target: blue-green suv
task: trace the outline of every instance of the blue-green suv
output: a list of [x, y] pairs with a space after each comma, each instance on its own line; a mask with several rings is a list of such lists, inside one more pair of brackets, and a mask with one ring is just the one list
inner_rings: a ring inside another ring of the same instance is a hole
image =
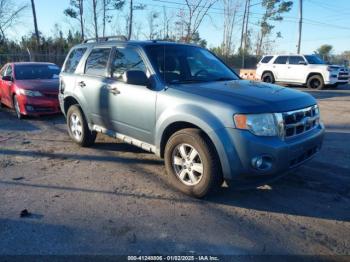
[[275, 85], [242, 80], [227, 66], [208, 50], [191, 45], [158, 41], [128, 41], [121, 39], [104, 38], [97, 41], [87, 41], [72, 48], [66, 59], [60, 77], [60, 106], [67, 119], [68, 131], [72, 139], [81, 146], [88, 146], [94, 143], [98, 131], [151, 152], [164, 159], [167, 173], [170, 181], [175, 187], [186, 193], [196, 197], [201, 197], [221, 186], [224, 180], [232, 184], [256, 182], [261, 183], [277, 177], [298, 166], [313, 157], [320, 149], [324, 134], [324, 128], [320, 120], [319, 108], [314, 98], [307, 94]]

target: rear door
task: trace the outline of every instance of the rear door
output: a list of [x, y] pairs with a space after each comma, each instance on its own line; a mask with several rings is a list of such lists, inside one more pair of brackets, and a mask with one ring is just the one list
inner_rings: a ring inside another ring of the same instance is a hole
[[125, 47], [120, 46], [116, 48], [111, 63], [111, 76], [109, 80], [109, 84], [107, 90], [109, 90], [107, 102], [108, 101], [109, 107], [109, 117], [113, 123], [113, 127], [117, 132], [148, 143], [152, 144], [154, 143], [153, 132], [155, 124], [156, 94], [156, 91], [150, 89], [146, 86], [126, 84], [123, 78], [123, 74], [127, 71], [131, 70], [144, 71], [149, 78], [150, 74], [150, 71], [141, 52], [138, 48], [129, 46]]
[[272, 66], [274, 75], [276, 81], [287, 81], [288, 77], [288, 65], [287, 67], [288, 56], [278, 56], [274, 61]]
[[99, 125], [111, 129], [112, 125], [110, 121], [111, 108], [109, 102], [109, 98], [110, 94], [106, 88], [107, 82], [107, 68], [112, 48], [108, 46], [101, 47], [96, 47], [91, 50], [86, 60], [83, 73], [77, 75], [75, 83], [76, 93], [79, 93], [82, 98], [82, 102], [90, 120], [94, 124]]
[[288, 80], [292, 82], [301, 83], [302, 83], [305, 81], [306, 77], [306, 62], [302, 56], [289, 56], [288, 71]]

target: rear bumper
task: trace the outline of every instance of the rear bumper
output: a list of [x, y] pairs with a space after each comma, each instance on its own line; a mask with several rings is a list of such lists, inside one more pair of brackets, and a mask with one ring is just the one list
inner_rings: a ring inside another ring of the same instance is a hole
[[[220, 160], [227, 159], [229, 164], [222, 164], [224, 177], [229, 180], [254, 181], [262, 181], [281, 176], [287, 172], [292, 170], [309, 160], [321, 149], [324, 135], [324, 128], [322, 124], [312, 130], [292, 139], [284, 141], [277, 137], [259, 137], [254, 135], [247, 131], [229, 128], [221, 129], [222, 137], [226, 137], [225, 146], [225, 153], [219, 152]], [[262, 156], [271, 162], [271, 167], [265, 170], [261, 170], [254, 168], [252, 163], [254, 158]]]
[[17, 96], [18, 102], [19, 102], [20, 110], [23, 115], [37, 116], [44, 115], [56, 114], [61, 112], [60, 109], [58, 99], [54, 98], [50, 98], [44, 97], [46, 98], [38, 97], [31, 97], [20, 95], [21, 96]]

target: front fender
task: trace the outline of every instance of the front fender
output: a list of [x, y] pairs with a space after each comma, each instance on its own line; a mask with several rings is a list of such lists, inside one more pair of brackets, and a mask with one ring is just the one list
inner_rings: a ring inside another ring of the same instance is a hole
[[231, 178], [231, 171], [230, 162], [237, 157], [236, 152], [226, 131], [225, 124], [217, 116], [201, 107], [193, 105], [183, 105], [167, 109], [159, 116], [156, 125], [155, 140], [156, 150], [156, 154], [160, 156], [161, 141], [166, 128], [177, 122], [186, 122], [195, 125], [208, 135], [215, 147], [219, 157], [224, 177], [228, 179]]

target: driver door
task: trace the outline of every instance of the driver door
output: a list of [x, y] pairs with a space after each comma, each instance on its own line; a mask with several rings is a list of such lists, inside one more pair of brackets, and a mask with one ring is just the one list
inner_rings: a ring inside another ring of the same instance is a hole
[[120, 133], [150, 144], [154, 144], [154, 139], [153, 134], [155, 123], [156, 98], [157, 92], [148, 88], [147, 86], [127, 84], [123, 79], [123, 76], [126, 71], [133, 70], [144, 71], [149, 78], [150, 74], [148, 70], [140, 51], [136, 48], [130, 47], [116, 47], [111, 60], [111, 76], [108, 81], [107, 88], [110, 92], [109, 96], [110, 114], [113, 126], [113, 129]]

